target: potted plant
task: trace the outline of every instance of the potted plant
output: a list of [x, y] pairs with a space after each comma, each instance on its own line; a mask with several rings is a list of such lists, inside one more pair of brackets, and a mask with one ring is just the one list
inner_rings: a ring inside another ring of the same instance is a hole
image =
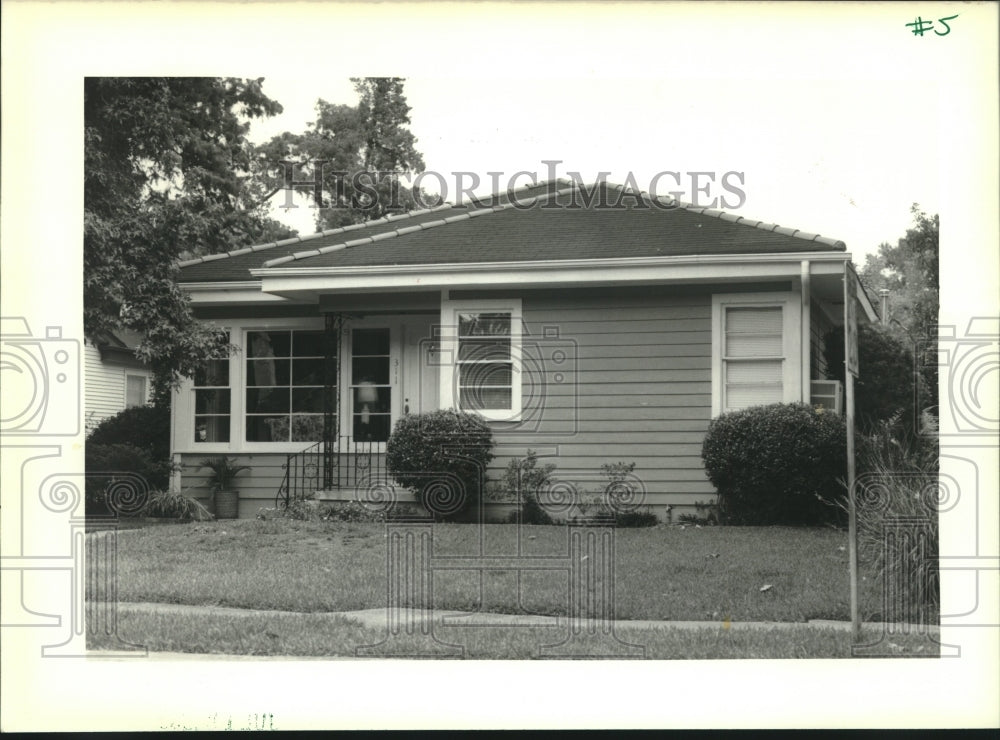
[[209, 486], [214, 490], [215, 514], [217, 519], [235, 519], [238, 515], [238, 490], [233, 488], [235, 476], [241, 472], [248, 470], [249, 466], [238, 466], [234, 458], [220, 457], [214, 458], [208, 458], [202, 461], [202, 467], [209, 468], [212, 472], [208, 480]]

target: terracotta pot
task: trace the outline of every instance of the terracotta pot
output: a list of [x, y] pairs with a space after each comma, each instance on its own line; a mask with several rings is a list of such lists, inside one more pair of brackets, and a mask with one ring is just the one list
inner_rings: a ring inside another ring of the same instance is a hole
[[238, 490], [228, 489], [226, 490], [216, 490], [214, 495], [216, 519], [234, 519], [238, 517], [238, 508], [239, 494]]

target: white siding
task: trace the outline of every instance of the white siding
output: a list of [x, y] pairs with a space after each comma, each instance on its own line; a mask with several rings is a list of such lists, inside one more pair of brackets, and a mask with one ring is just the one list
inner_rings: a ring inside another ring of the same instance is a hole
[[87, 434], [101, 421], [122, 411], [126, 406], [126, 375], [141, 375], [147, 378], [147, 395], [151, 381], [151, 375], [149, 371], [136, 368], [128, 368], [102, 362], [98, 348], [89, 341], [85, 341], [84, 348], [85, 408], [85, 423]]

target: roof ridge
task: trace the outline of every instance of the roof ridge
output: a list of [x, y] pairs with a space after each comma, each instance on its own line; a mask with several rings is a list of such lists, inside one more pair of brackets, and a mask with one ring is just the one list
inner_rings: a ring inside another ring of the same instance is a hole
[[[419, 224], [391, 231], [382, 232], [375, 235], [302, 252], [298, 252], [266, 261], [260, 267], [269, 268], [295, 261], [392, 238], [421, 230], [425, 230], [486, 215], [490, 215], [516, 208], [530, 208], [542, 197], [558, 196], [572, 192], [576, 188], [572, 185], [556, 191], [547, 190], [534, 196], [529, 201], [521, 201], [511, 198], [507, 202], [464, 212], [454, 216], [433, 221], [426, 221]], [[530, 187], [534, 189], [552, 183], [559, 183], [560, 179], [549, 181], [542, 181]], [[525, 188], [507, 195], [512, 195], [530, 188]]]

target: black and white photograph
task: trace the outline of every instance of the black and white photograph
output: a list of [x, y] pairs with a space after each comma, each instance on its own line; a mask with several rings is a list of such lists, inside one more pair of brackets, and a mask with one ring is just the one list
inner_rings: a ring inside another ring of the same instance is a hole
[[713, 3], [4, 3], [1, 425], [3, 730], [226, 730], [999, 727], [1000, 576], [997, 532], [1000, 419], [1000, 277], [997, 7], [989, 4]]

